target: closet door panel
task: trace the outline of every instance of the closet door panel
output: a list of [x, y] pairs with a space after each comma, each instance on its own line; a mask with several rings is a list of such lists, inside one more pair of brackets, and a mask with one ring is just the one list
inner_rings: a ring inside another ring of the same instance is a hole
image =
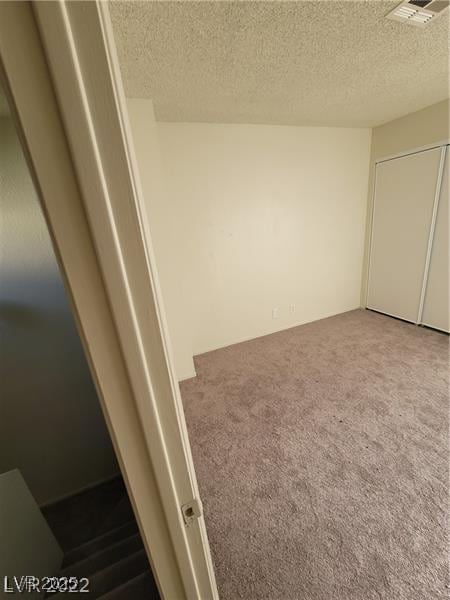
[[449, 148], [447, 148], [441, 191], [439, 202], [428, 277], [422, 320], [423, 324], [449, 332], [449, 271], [450, 267], [449, 254], [449, 199], [450, 191], [449, 181], [450, 177], [449, 168]]
[[368, 294], [368, 307], [413, 322], [417, 323], [427, 251], [441, 152], [440, 148], [434, 149], [379, 163], [376, 168], [376, 177]]

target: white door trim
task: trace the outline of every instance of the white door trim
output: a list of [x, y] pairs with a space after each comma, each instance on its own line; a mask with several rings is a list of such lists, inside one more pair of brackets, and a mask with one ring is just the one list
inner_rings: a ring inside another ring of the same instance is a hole
[[367, 281], [365, 296], [365, 307], [370, 310], [380, 311], [371, 307], [369, 303], [369, 297], [371, 278], [371, 263], [373, 247], [374, 226], [376, 206], [376, 197], [377, 167], [381, 163], [402, 158], [424, 152], [441, 148], [441, 154], [437, 178], [433, 209], [427, 248], [426, 260], [424, 270], [422, 287], [417, 316], [415, 320], [409, 320], [398, 315], [385, 312], [383, 314], [397, 318], [416, 324], [421, 324], [424, 303], [430, 263], [434, 234], [435, 224], [442, 182], [443, 171], [446, 151], [450, 140], [444, 140], [442, 142], [431, 144], [399, 153], [386, 158], [376, 160], [374, 164], [374, 171], [372, 191], [372, 207], [370, 219], [370, 232], [368, 254]]
[[174, 373], [150, 239], [142, 214], [143, 202], [124, 105], [122, 88], [106, 5], [99, 2], [61, 2], [0, 3], [0, 47], [3, 71], [14, 103], [29, 159], [55, 246], [67, 283], [106, 419], [127, 484], [143, 537], [163, 599], [218, 599], [203, 515], [187, 526], [180, 511], [182, 505], [199, 497], [179, 392]]
[[441, 153], [434, 198], [433, 209], [428, 240], [426, 257], [423, 276], [422, 287], [416, 324], [422, 324], [423, 311], [429, 275], [430, 264], [436, 226], [436, 222], [440, 199], [442, 186], [447, 146], [443, 145], [441, 149]]
[[425, 145], [407, 150], [391, 155], [386, 156], [375, 160], [375, 165], [384, 162], [407, 156], [418, 153], [448, 145], [450, 144], [450, 137], [441, 141]]
[[370, 219], [370, 232], [368, 254], [367, 279], [365, 298], [365, 304], [366, 308], [369, 308], [368, 304], [369, 302], [369, 295], [371, 279], [371, 267], [372, 255], [373, 243], [374, 231], [375, 209], [376, 190], [377, 174], [377, 165], [375, 162], [374, 169], [372, 191], [372, 203]]

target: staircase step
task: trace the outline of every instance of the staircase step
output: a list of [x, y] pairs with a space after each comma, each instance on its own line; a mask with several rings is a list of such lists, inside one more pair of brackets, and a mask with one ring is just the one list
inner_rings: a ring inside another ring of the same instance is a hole
[[159, 593], [151, 572], [149, 571], [140, 575], [105, 594], [100, 597], [99, 600], [159, 600]]
[[136, 522], [133, 520], [116, 528], [81, 545], [69, 551], [65, 554], [62, 567], [64, 569], [89, 557], [112, 545], [125, 539], [138, 532], [138, 528]]
[[79, 561], [68, 566], [61, 572], [61, 576], [88, 577], [140, 550], [144, 547], [141, 539], [139, 533], [135, 534], [117, 542]]
[[147, 556], [144, 549], [142, 549], [90, 576], [89, 579], [89, 589], [91, 598], [97, 598], [141, 574], [150, 569]]
[[89, 488], [74, 494], [66, 498], [42, 507], [42, 512], [65, 554], [93, 539], [121, 526], [135, 518], [126, 490], [125, 485], [120, 475], [111, 480], [99, 483]]
[[[88, 597], [92, 599], [96, 599], [144, 573], [150, 569], [146, 551], [142, 549], [103, 569], [88, 577], [89, 581], [88, 588]], [[50, 597], [62, 598], [68, 595], [63, 592], [52, 593]]]

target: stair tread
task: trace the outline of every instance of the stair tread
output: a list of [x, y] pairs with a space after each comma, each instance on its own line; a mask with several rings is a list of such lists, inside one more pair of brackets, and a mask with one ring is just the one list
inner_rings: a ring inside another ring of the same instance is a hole
[[66, 576], [87, 577], [119, 561], [143, 548], [143, 544], [138, 531], [130, 536], [116, 542], [64, 568], [61, 573], [62, 576]]
[[63, 564], [63, 569], [75, 564], [104, 549], [138, 532], [137, 524], [134, 519], [126, 523], [90, 540], [79, 546], [67, 552], [64, 557]]
[[[88, 593], [90, 598], [97, 598], [119, 587], [149, 570], [148, 559], [144, 548], [120, 560], [89, 576]], [[62, 597], [63, 592], [58, 592], [50, 596], [54, 597]]]
[[42, 507], [43, 514], [64, 552], [69, 553], [74, 549], [134, 519], [133, 512], [122, 477], [119, 475], [110, 480], [96, 484], [90, 488], [75, 493], [68, 497]]
[[89, 577], [89, 588], [91, 596], [95, 598], [108, 592], [149, 569], [148, 559], [144, 549], [142, 549], [105, 568]]
[[158, 590], [151, 572], [148, 571], [128, 581], [100, 597], [99, 600], [159, 600], [159, 595]]

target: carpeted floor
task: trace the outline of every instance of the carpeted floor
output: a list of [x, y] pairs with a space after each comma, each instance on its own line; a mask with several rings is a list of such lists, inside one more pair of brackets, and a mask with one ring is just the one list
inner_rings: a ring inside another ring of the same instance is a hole
[[199, 356], [195, 360], [198, 377], [180, 384], [214, 562], [221, 600], [432, 600], [448, 598], [447, 563], [448, 425], [449, 376], [448, 336], [367, 311], [357, 310]]

